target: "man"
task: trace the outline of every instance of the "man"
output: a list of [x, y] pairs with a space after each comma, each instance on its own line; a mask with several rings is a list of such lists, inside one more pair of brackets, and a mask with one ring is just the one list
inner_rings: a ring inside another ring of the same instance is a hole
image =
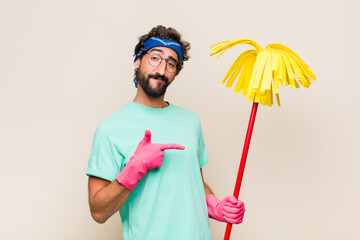
[[[89, 177], [89, 201], [92, 217], [99, 223], [103, 223], [116, 212], [120, 212], [123, 225], [124, 240], [204, 240], [211, 239], [208, 217], [221, 221], [238, 224], [242, 222], [244, 211], [244, 203], [231, 196], [227, 197], [220, 201], [212, 192], [204, 180], [202, 174], [202, 168], [208, 161], [199, 119], [195, 114], [172, 104], [164, 100], [166, 89], [171, 84], [182, 69], [184, 61], [189, 59], [188, 52], [190, 44], [181, 39], [181, 35], [174, 29], [157, 26], [148, 33], [139, 38], [139, 42], [135, 48], [135, 77], [134, 81], [137, 88], [137, 92], [133, 102], [126, 105], [116, 113], [102, 121], [95, 133], [87, 173]], [[175, 143], [173, 144], [158, 144], [160, 143]]]

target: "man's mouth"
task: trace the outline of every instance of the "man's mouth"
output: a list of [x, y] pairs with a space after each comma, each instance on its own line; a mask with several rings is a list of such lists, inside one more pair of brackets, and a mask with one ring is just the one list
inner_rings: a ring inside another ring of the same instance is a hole
[[168, 82], [168, 78], [164, 76], [158, 75], [150, 75], [147, 77], [152, 78], [158, 81]]

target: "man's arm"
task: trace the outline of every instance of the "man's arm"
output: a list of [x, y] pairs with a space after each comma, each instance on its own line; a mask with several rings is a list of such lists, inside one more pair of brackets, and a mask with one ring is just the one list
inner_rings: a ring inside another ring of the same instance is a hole
[[202, 178], [204, 188], [205, 194], [205, 196], [207, 196], [211, 194], [215, 194], [213, 192], [204, 180], [203, 174], [202, 172], [202, 168], [200, 168], [200, 170]]
[[99, 223], [104, 223], [125, 204], [132, 191], [126, 188], [117, 181], [110, 182], [110, 181], [95, 177], [90, 176], [88, 181], [89, 197], [89, 202], [91, 214], [94, 220]]
[[233, 224], [237, 224], [242, 223], [245, 210], [243, 201], [238, 200], [232, 195], [225, 197], [222, 201], [216, 197], [210, 188], [204, 180], [202, 172], [202, 168], [200, 168], [206, 199], [207, 206], [208, 212], [209, 217], [218, 221], [225, 222]]
[[135, 152], [128, 162], [113, 182], [99, 178], [90, 176], [88, 185], [89, 189], [89, 203], [92, 216], [96, 222], [103, 223], [123, 206], [141, 178], [144, 177], [148, 170], [159, 167], [162, 165], [164, 151], [172, 149], [185, 150], [184, 146], [177, 144], [155, 144], [151, 142], [151, 131], [146, 129], [144, 137], [140, 142]]

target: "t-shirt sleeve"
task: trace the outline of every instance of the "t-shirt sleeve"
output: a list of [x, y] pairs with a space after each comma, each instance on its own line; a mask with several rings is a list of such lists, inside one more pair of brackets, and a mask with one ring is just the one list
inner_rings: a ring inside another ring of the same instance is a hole
[[198, 155], [199, 167], [201, 168], [209, 162], [206, 150], [205, 144], [201, 127], [200, 122], [199, 123], [199, 130], [198, 128], [199, 134], [199, 138]]
[[113, 131], [111, 127], [101, 122], [94, 135], [92, 148], [88, 164], [86, 175], [98, 177], [104, 179], [111, 181], [114, 181], [119, 173], [121, 164], [122, 158], [116, 149], [114, 142], [111, 137]]

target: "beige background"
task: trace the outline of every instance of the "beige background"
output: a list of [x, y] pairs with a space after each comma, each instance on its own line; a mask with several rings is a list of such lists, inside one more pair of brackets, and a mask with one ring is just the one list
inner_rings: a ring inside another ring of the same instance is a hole
[[[135, 93], [132, 81], [133, 72], [132, 55], [138, 37], [157, 24], [176, 27], [192, 45], [191, 58], [168, 91], [166, 100], [197, 113], [201, 117], [210, 163], [204, 169], [205, 179], [220, 198], [232, 194], [251, 106], [243, 97], [219, 83], [232, 62], [247, 46], [238, 46], [217, 61], [209, 55], [209, 46], [218, 41], [245, 38], [253, 39], [263, 46], [277, 41], [296, 51], [317, 75], [317, 82], [308, 89], [280, 88], [282, 107], [259, 107], [240, 198], [245, 202], [247, 210], [244, 223], [233, 228], [232, 239], [264, 240], [351, 240], [360, 239], [359, 219], [360, 207], [359, 100], [359, 43], [360, 3], [356, 0], [316, 0], [290, 1], [284, 0], [220, 1], [106, 1], [72, 0], [55, 1], [37, 0], [0, 0], [0, 172], [1, 195], [0, 239], [104, 239], [121, 239], [121, 223], [118, 213], [102, 226], [92, 220], [88, 210], [86, 169], [94, 132], [100, 121], [131, 101]], [[211, 220], [211, 230], [215, 240], [222, 238], [226, 225]]]

